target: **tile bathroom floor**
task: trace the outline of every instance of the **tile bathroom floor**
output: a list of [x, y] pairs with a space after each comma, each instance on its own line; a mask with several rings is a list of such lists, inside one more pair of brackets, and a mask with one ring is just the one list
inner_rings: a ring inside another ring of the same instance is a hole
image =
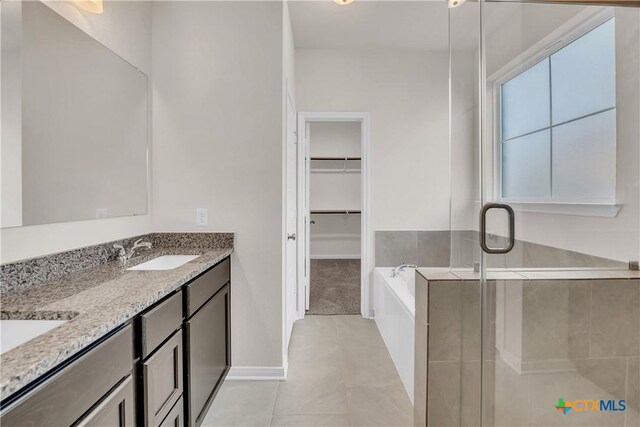
[[413, 408], [374, 321], [364, 319], [359, 316], [308, 316], [294, 325], [289, 352], [289, 369], [287, 381], [226, 381], [203, 422], [202, 426], [413, 426]]

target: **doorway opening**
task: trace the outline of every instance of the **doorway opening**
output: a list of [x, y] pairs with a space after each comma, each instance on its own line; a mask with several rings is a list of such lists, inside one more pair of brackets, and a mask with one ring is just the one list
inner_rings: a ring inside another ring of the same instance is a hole
[[298, 128], [301, 132], [302, 147], [300, 151], [299, 168], [299, 207], [302, 235], [299, 297], [300, 319], [306, 314], [321, 315], [360, 314], [364, 317], [369, 317], [368, 267], [369, 253], [367, 194], [368, 162], [368, 113], [300, 113]]

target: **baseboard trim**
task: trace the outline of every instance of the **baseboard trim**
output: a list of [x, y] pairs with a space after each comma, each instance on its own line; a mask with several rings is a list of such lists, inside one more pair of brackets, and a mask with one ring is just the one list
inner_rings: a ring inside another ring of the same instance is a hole
[[311, 254], [310, 259], [361, 259], [361, 257], [359, 254], [351, 255], [346, 254], [334, 255], [328, 254], [330, 255], [312, 255]]
[[286, 380], [288, 368], [288, 366], [286, 365], [281, 367], [231, 367], [226, 379], [230, 380]]

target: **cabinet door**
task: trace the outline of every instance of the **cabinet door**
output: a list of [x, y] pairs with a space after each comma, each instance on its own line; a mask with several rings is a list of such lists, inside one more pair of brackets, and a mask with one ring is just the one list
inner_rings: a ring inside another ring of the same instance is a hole
[[77, 427], [132, 427], [135, 425], [134, 420], [134, 397], [132, 376], [129, 376], [111, 393], [89, 414], [77, 424]]
[[195, 426], [200, 425], [205, 414], [217, 389], [218, 384], [226, 373], [230, 364], [229, 339], [229, 285], [226, 285], [197, 312], [186, 324], [188, 347], [188, 392], [189, 426]]
[[181, 396], [183, 388], [182, 339], [182, 332], [178, 331], [150, 357], [142, 365], [142, 369], [144, 396], [144, 407], [145, 425], [152, 427], [158, 426]]
[[184, 427], [184, 407], [183, 400], [181, 397], [169, 413], [165, 419], [158, 427]]

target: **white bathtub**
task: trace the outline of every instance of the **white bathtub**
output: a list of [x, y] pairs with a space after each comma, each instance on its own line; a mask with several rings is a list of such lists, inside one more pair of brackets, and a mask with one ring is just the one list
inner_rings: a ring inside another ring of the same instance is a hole
[[411, 401], [413, 404], [414, 398], [414, 342], [415, 320], [415, 270], [407, 268], [396, 278], [391, 277], [392, 268], [374, 268], [374, 314], [376, 323]]

